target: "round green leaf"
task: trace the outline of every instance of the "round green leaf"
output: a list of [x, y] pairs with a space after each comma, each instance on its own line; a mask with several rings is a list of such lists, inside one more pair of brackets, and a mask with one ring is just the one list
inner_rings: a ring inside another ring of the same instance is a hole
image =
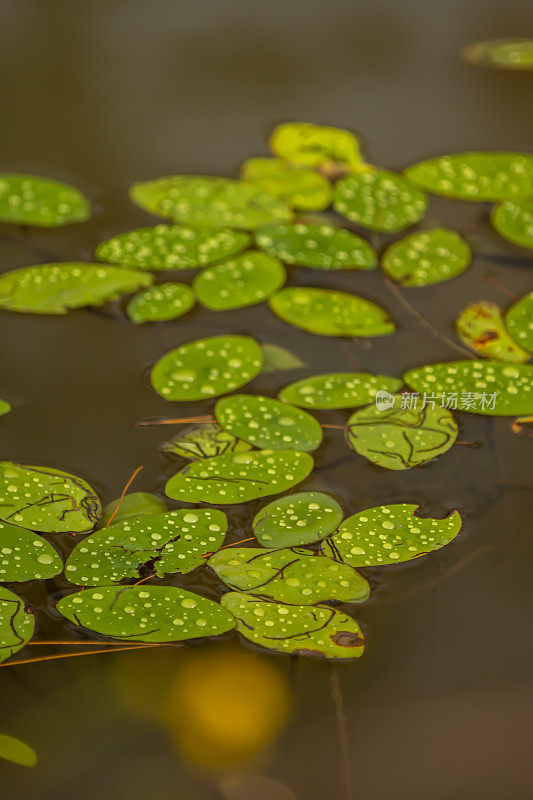
[[62, 571], [63, 563], [61, 558], [53, 546], [43, 538], [30, 531], [8, 524], [0, 522], [0, 581], [9, 582], [21, 582], [34, 579], [41, 580], [53, 577]]
[[426, 195], [399, 174], [382, 170], [345, 177], [338, 181], [335, 188], [334, 208], [337, 212], [351, 221], [369, 229], [387, 232], [399, 231], [419, 221], [425, 214], [427, 207]]
[[142, 272], [103, 265], [73, 262], [31, 266], [7, 272], [0, 276], [0, 307], [13, 311], [46, 314], [65, 314], [68, 310], [88, 306], [97, 306], [148, 285], [152, 282], [152, 276]]
[[462, 521], [458, 511], [453, 511], [444, 519], [423, 518], [416, 515], [419, 505], [401, 503], [370, 508], [353, 515], [344, 520], [337, 533], [322, 542], [321, 547], [323, 553], [353, 567], [378, 566], [405, 562], [432, 551], [442, 548], [455, 538], [461, 529]]
[[397, 470], [409, 469], [421, 465], [450, 449], [457, 438], [458, 428], [451, 412], [435, 403], [435, 407], [418, 402], [413, 406], [408, 405], [411, 399], [409, 395], [388, 395], [390, 405], [386, 404], [384, 408], [372, 405], [355, 412], [348, 420], [347, 431], [347, 439], [349, 446], [359, 454], [382, 467]]
[[0, 734], [0, 758], [22, 766], [31, 767], [35, 766], [37, 762], [37, 755], [31, 747], [22, 741], [14, 737], [4, 734]]
[[[111, 502], [104, 507], [101, 523], [103, 526], [107, 525], [112, 516], [114, 524], [130, 519], [164, 512], [168, 510], [165, 502], [153, 494], [140, 492], [136, 493], [126, 494], [122, 499], [118, 499]], [[120, 506], [116, 514], [113, 516], [119, 502]]]
[[35, 624], [33, 614], [26, 610], [25, 601], [4, 587], [0, 586], [0, 663], [11, 657], [26, 645], [33, 635]]
[[155, 391], [168, 400], [179, 401], [199, 400], [224, 394], [241, 387], [253, 379], [261, 370], [263, 362], [262, 352], [258, 343], [250, 337], [227, 334], [189, 342], [167, 353], [156, 363], [151, 372], [151, 382]]
[[327, 225], [310, 225], [298, 223], [299, 224], [271, 226], [257, 232], [255, 237], [257, 246], [271, 255], [276, 256], [286, 263], [325, 270], [348, 269], [373, 269], [377, 263], [375, 251], [367, 241], [347, 230]]
[[230, 592], [222, 596], [221, 605], [234, 615], [238, 632], [251, 642], [265, 648], [285, 653], [323, 657], [333, 659], [350, 659], [360, 657], [364, 651], [364, 640], [359, 626], [354, 619], [341, 612], [327, 606], [314, 606], [288, 605], [260, 600], [252, 595], [235, 592]]
[[134, 323], [141, 324], [145, 322], [171, 320], [181, 317], [195, 305], [195, 296], [190, 287], [182, 283], [167, 283], [150, 287], [131, 299], [127, 307], [127, 314]]
[[57, 605], [58, 611], [75, 624], [117, 639], [150, 642], [171, 642], [221, 634], [236, 626], [232, 615], [217, 603], [189, 591], [171, 586], [140, 585], [131, 587], [104, 586], [78, 592], [62, 598]]
[[467, 60], [475, 65], [510, 70], [533, 70], [533, 39], [497, 39], [474, 43], [465, 48], [464, 55]]
[[9, 173], [0, 173], [0, 222], [47, 227], [55, 227], [88, 219], [90, 215], [90, 204], [79, 190], [63, 182], [32, 175]]
[[456, 329], [462, 341], [477, 354], [503, 362], [522, 363], [528, 360], [531, 354], [515, 343], [505, 327], [499, 307], [495, 304], [487, 301], [482, 301], [470, 305], [463, 310], [456, 321]]
[[533, 353], [533, 291], [516, 302], [508, 311], [505, 317], [505, 323], [513, 339], [529, 351]]
[[208, 423], [195, 426], [190, 426], [163, 445], [163, 451], [191, 460], [202, 459], [234, 452], [245, 452], [251, 449], [251, 445], [238, 439], [215, 423]]
[[244, 181], [252, 184], [293, 208], [304, 210], [324, 210], [330, 205], [333, 193], [330, 182], [320, 174], [311, 170], [295, 166], [281, 159], [271, 158], [253, 158], [244, 162], [241, 171], [241, 176]]
[[365, 405], [373, 400], [380, 389], [393, 393], [402, 386], [403, 381], [397, 378], [369, 373], [355, 372], [341, 372], [308, 377], [290, 384], [280, 391], [279, 396], [280, 400], [300, 407], [324, 410], [350, 408]]
[[203, 270], [194, 281], [194, 289], [201, 304], [212, 310], [218, 311], [245, 307], [261, 303], [276, 291], [285, 283], [286, 277], [285, 269], [278, 259], [255, 251], [250, 251], [235, 259]]
[[356, 171], [366, 167], [361, 157], [358, 139], [349, 131], [335, 127], [321, 126], [310, 123], [289, 122], [277, 126], [270, 137], [269, 144], [274, 154], [291, 163], [303, 166], [312, 167], [333, 164]]
[[502, 200], [533, 195], [533, 155], [510, 152], [464, 152], [442, 156], [417, 163], [408, 168], [405, 173], [409, 180], [433, 194], [464, 200], [481, 202]]
[[250, 500], [283, 492], [303, 481], [313, 469], [313, 459], [309, 454], [292, 450], [271, 451], [262, 450], [243, 453], [233, 453], [192, 462], [168, 481], [164, 491], [170, 498], [186, 502], [198, 502], [216, 504], [229, 504], [246, 502]]
[[495, 228], [502, 237], [520, 246], [533, 249], [533, 199], [524, 199], [513, 201], [506, 201], [495, 207], [492, 213], [492, 222]]
[[8, 402], [1, 399], [0, 400], [0, 416], [1, 416], [7, 413], [11, 410], [11, 406]]
[[260, 346], [263, 352], [264, 362], [262, 372], [274, 372], [294, 369], [300, 367], [305, 366], [304, 362], [297, 356], [286, 348], [276, 345], [267, 343]]
[[176, 175], [134, 184], [130, 191], [131, 199], [142, 208], [157, 215], [169, 218], [175, 222], [197, 226], [230, 227], [252, 229], [266, 225], [272, 222], [289, 220], [293, 215], [288, 206], [252, 185], [225, 178], [216, 177]]
[[283, 320], [310, 333], [333, 336], [350, 336], [359, 337], [391, 334], [395, 328], [387, 313], [376, 304], [356, 295], [338, 291], [311, 287], [297, 287], [284, 289], [269, 299], [269, 305], [272, 311]]
[[311, 451], [316, 449], [322, 441], [322, 428], [315, 418], [306, 412], [276, 400], [262, 396], [242, 395], [233, 395], [218, 401], [215, 407], [215, 417], [222, 428], [237, 437], [259, 448], [265, 448], [278, 450], [289, 449], [304, 451]]
[[343, 518], [342, 507], [330, 496], [321, 492], [303, 492], [286, 496], [273, 501], [259, 511], [254, 518], [252, 525], [253, 531], [257, 539], [265, 548], [283, 548], [314, 543], [335, 531]]
[[443, 228], [437, 228], [430, 230], [416, 232], [389, 246], [382, 257], [383, 270], [394, 280], [405, 286], [424, 286], [448, 280], [457, 276], [466, 270], [471, 260], [470, 246], [455, 231]]

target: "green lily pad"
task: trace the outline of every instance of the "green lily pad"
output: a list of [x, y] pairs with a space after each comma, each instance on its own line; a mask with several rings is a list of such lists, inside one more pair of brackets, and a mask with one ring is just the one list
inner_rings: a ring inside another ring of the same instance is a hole
[[415, 406], [403, 405], [411, 402], [410, 395], [386, 395], [387, 405], [382, 408], [377, 405], [371, 405], [354, 413], [348, 420], [346, 436], [349, 446], [359, 454], [382, 467], [397, 470], [409, 469], [421, 465], [450, 449], [457, 438], [458, 428], [451, 412], [435, 403], [434, 409], [430, 403], [424, 406], [422, 401], [417, 399]]
[[61, 599], [57, 605], [58, 611], [75, 624], [114, 638], [131, 641], [158, 642], [171, 642], [221, 634], [236, 626], [232, 615], [217, 603], [189, 591], [171, 586], [141, 585], [132, 587], [104, 586], [71, 594]]
[[533, 195], [533, 155], [510, 152], [464, 152], [433, 158], [410, 166], [405, 172], [409, 180], [431, 193], [458, 199], [479, 202], [504, 200]]
[[219, 425], [226, 431], [256, 447], [278, 450], [289, 449], [304, 451], [311, 451], [316, 449], [322, 441], [322, 428], [315, 418], [306, 412], [276, 400], [263, 396], [241, 395], [233, 395], [218, 401], [215, 407], [215, 416]]
[[293, 164], [309, 167], [315, 167], [333, 165], [356, 171], [367, 167], [361, 156], [359, 144], [359, 140], [349, 131], [338, 128], [307, 123], [289, 122], [277, 126], [270, 137], [269, 144], [274, 154]]
[[[105, 527], [113, 516], [113, 523], [116, 524], [134, 518], [165, 512], [168, 510], [167, 506], [164, 501], [155, 495], [148, 493], [139, 492], [125, 495], [120, 501], [118, 499], [111, 502], [104, 507], [101, 523]], [[119, 502], [120, 502], [119, 510], [113, 515]]]
[[273, 451], [269, 450], [263, 450], [244, 453], [232, 453], [192, 462], [168, 481], [164, 492], [172, 499], [194, 503], [229, 504], [246, 502], [253, 499], [281, 493], [293, 487], [305, 479], [313, 469], [313, 459], [309, 454], [292, 450]]
[[62, 182], [33, 175], [9, 173], [0, 173], [0, 222], [47, 227], [56, 227], [71, 223], [84, 221], [90, 217], [90, 204], [79, 190]]
[[474, 43], [465, 48], [464, 55], [467, 60], [475, 65], [510, 70], [533, 70], [533, 39], [497, 39]]
[[533, 249], [533, 199], [524, 199], [513, 201], [508, 200], [495, 207], [492, 213], [492, 222], [495, 228], [500, 235], [513, 243], [526, 248]]
[[269, 305], [272, 311], [283, 320], [310, 333], [333, 336], [349, 336], [358, 337], [384, 335], [392, 333], [396, 327], [384, 310], [372, 302], [353, 294], [332, 290], [310, 287], [296, 287], [283, 289], [269, 300]]
[[364, 640], [359, 626], [354, 619], [343, 613], [327, 606], [314, 606], [288, 605], [260, 600], [252, 595], [235, 592], [230, 592], [222, 596], [221, 605], [234, 615], [238, 632], [254, 644], [279, 652], [322, 657], [333, 659], [352, 659], [361, 656], [364, 651]]
[[376, 374], [360, 372], [341, 372], [308, 377], [290, 384], [280, 391], [278, 396], [281, 401], [305, 408], [324, 410], [350, 408], [365, 405], [373, 401], [378, 391], [383, 390], [391, 393], [397, 391], [402, 385], [403, 381], [397, 378]]
[[258, 343], [250, 337], [227, 334], [189, 342], [167, 353], [156, 363], [151, 372], [151, 380], [154, 390], [163, 397], [169, 400], [178, 401], [198, 400], [225, 394], [243, 386], [257, 376], [262, 369], [263, 361], [262, 351]]
[[35, 752], [29, 745], [18, 739], [5, 734], [0, 734], [0, 758], [22, 766], [31, 767], [35, 766], [37, 762], [37, 756]]
[[368, 242], [350, 231], [328, 225], [311, 225], [298, 223], [291, 225], [281, 225], [271, 226], [257, 232], [255, 237], [257, 246], [271, 255], [276, 256], [286, 263], [326, 270], [349, 269], [372, 269], [377, 265], [376, 253]]
[[186, 574], [205, 562], [205, 554], [218, 550], [222, 545], [227, 529], [227, 519], [223, 512], [212, 509], [181, 509], [162, 513], [145, 515], [139, 518], [131, 518], [111, 525], [90, 535], [75, 547], [66, 562], [65, 574], [72, 583], [89, 586], [95, 586], [116, 583], [126, 578], [138, 578], [142, 567], [149, 567], [159, 578], [171, 573]]
[[3, 273], [0, 277], [0, 307], [13, 311], [46, 314], [65, 314], [68, 310], [88, 306], [98, 306], [108, 301], [116, 299], [125, 293], [130, 293], [147, 286], [152, 282], [152, 276], [142, 272], [109, 266], [73, 262], [31, 266]]
[[370, 508], [353, 515], [344, 520], [337, 533], [322, 542], [321, 547], [323, 553], [353, 567], [378, 566], [405, 562], [445, 546], [455, 538], [461, 529], [462, 521], [459, 513], [455, 510], [443, 519], [423, 518], [416, 515], [419, 506], [413, 504], [401, 503]]
[[244, 162], [241, 171], [242, 180], [252, 184], [293, 208], [304, 210], [324, 210], [330, 205], [333, 193], [330, 182], [323, 176], [312, 170], [295, 166], [281, 159], [273, 158], [253, 158]]
[[53, 577], [61, 572], [63, 568], [63, 561], [53, 546], [42, 537], [31, 532], [12, 525], [0, 522], [0, 580], [6, 582], [21, 582], [34, 579], [41, 580]]
[[4, 587], [0, 586], [0, 663], [9, 658], [24, 647], [32, 637], [35, 625], [33, 614], [26, 610], [25, 601]]
[[250, 242], [250, 237], [246, 232], [214, 228], [196, 228], [174, 225], [160, 225], [142, 228], [118, 235], [98, 245], [96, 255], [99, 260], [153, 271], [180, 270], [203, 267], [214, 262], [228, 258], [247, 248]]
[[403, 376], [404, 382], [416, 392], [436, 396], [440, 399], [443, 393], [447, 407], [478, 414], [504, 416], [524, 416], [533, 414], [533, 366], [515, 364], [509, 365], [493, 361], [475, 360], [467, 360], [426, 365], [407, 371]]
[[527, 349], [528, 351], [533, 352], [533, 291], [516, 302], [507, 312], [505, 318], [505, 323], [509, 332], [515, 341]]
[[134, 323], [141, 324], [146, 322], [171, 320], [181, 317], [195, 305], [195, 295], [187, 284], [174, 282], [153, 286], [134, 296], [127, 306], [127, 314]]
[[522, 363], [530, 359], [530, 353], [515, 343], [505, 327], [500, 309], [496, 304], [486, 301], [482, 301], [470, 305], [463, 310], [456, 321], [456, 329], [462, 341], [477, 354], [503, 362]]
[[257, 539], [265, 548], [285, 548], [314, 543], [327, 536], [336, 530], [343, 518], [342, 507], [330, 496], [321, 492], [301, 492], [277, 499], [271, 502], [257, 513], [252, 523], [253, 532]]
[[48, 467], [22, 465], [3, 460], [0, 464], [0, 520], [16, 526], [37, 532], [61, 533], [65, 532], [83, 533], [91, 530], [99, 519], [101, 511], [100, 501], [91, 486], [81, 478], [63, 471]]
[[342, 565], [330, 558], [314, 554], [307, 550], [292, 549], [288, 548], [267, 551], [257, 548], [240, 548], [224, 550], [214, 554], [207, 563], [230, 589], [258, 595], [274, 601], [288, 603], [295, 605], [308, 605], [329, 600], [335, 600], [349, 603], [366, 600], [370, 592], [368, 582], [351, 567]]
[[285, 269], [279, 260], [260, 252], [250, 251], [235, 259], [203, 270], [194, 281], [194, 289], [201, 304], [212, 310], [218, 311], [245, 307], [261, 303], [276, 291], [285, 283], [286, 277]]
[[8, 402], [1, 399], [0, 400], [0, 416], [1, 416], [7, 413], [11, 410], [11, 406]]
[[286, 348], [276, 345], [267, 343], [261, 346], [263, 353], [264, 362], [262, 372], [274, 372], [294, 369], [300, 367], [305, 366], [304, 362], [297, 356]]
[[466, 270], [471, 260], [471, 251], [469, 246], [456, 231], [443, 228], [437, 228], [430, 230], [416, 232], [389, 246], [382, 257], [383, 270], [394, 280], [405, 286], [424, 286], [448, 280], [457, 276]]
[[335, 188], [334, 208], [337, 212], [351, 221], [369, 229], [386, 232], [397, 232], [419, 221], [426, 214], [427, 200], [425, 194], [403, 177], [393, 172], [378, 170], [377, 171], [347, 176], [338, 181]]
[[246, 452], [252, 449], [251, 445], [238, 439], [229, 432], [224, 430], [217, 423], [206, 423], [196, 426], [190, 426], [164, 444], [162, 448], [165, 452], [191, 460], [203, 459], [234, 452]]
[[176, 175], [134, 184], [130, 191], [131, 199], [142, 208], [157, 215], [169, 218], [173, 221], [189, 225], [254, 229], [276, 221], [287, 221], [293, 216], [288, 206], [255, 186], [231, 179], [216, 177]]

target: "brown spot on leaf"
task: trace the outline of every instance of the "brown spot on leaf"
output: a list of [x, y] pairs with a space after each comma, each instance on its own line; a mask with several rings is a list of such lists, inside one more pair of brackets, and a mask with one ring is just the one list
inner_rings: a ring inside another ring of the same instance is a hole
[[345, 631], [340, 631], [330, 637], [333, 642], [338, 645], [344, 647], [360, 647], [364, 645], [364, 638], [356, 633]]

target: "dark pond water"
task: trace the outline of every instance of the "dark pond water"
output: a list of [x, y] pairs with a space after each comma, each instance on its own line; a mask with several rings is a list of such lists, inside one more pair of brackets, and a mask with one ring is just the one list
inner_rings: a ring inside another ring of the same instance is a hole
[[[127, 187], [135, 180], [176, 172], [234, 175], [242, 159], [265, 152], [264, 139], [276, 120], [291, 118], [348, 126], [363, 134], [370, 160], [396, 169], [425, 156], [460, 149], [532, 149], [532, 74], [503, 73], [466, 66], [457, 55], [462, 45], [479, 39], [532, 33], [533, 8], [520, 0], [449, 0], [445, 3], [272, 1], [265, 3], [156, 0], [94, 0], [90, 3], [2, 0], [1, 67], [2, 169], [38, 172], [73, 181], [89, 194], [96, 210], [87, 224], [23, 236], [1, 228], [0, 259], [2, 271], [55, 257], [62, 260], [90, 259], [96, 243], [111, 234], [152, 221], [127, 201]], [[509, 418], [492, 419], [459, 414], [460, 440], [481, 443], [479, 449], [460, 445], [427, 466], [399, 474], [378, 469], [347, 450], [339, 431], [328, 431], [312, 477], [302, 486], [333, 492], [348, 514], [381, 502], [420, 502], [429, 514], [457, 507], [466, 520], [463, 534], [448, 548], [410, 565], [369, 573], [375, 590], [357, 614], [368, 641], [364, 659], [332, 669], [326, 663], [263, 656], [292, 694], [292, 708], [285, 728], [245, 766], [233, 765], [225, 771], [267, 775], [279, 784], [227, 797], [278, 800], [356, 797], [360, 800], [520, 800], [531, 796], [531, 562], [531, 439], [512, 434]], [[455, 358], [456, 352], [425, 329], [388, 293], [379, 272], [341, 275], [292, 270], [289, 281], [352, 290], [387, 307], [400, 330], [392, 337], [361, 342], [317, 337], [284, 326], [265, 306], [217, 314], [197, 309], [179, 321], [136, 328], [118, 306], [55, 318], [1, 313], [0, 394], [16, 407], [1, 423], [2, 458], [68, 469], [89, 479], [106, 503], [117, 496], [135, 467], [145, 465], [134, 489], [158, 492], [175, 467], [158, 449], [169, 429], [134, 430], [132, 422], [176, 410], [149, 389], [146, 370], [163, 352], [187, 340], [228, 331], [291, 347], [307, 365], [304, 371], [359, 369], [396, 374], [421, 363]], [[160, 715], [146, 710], [162, 697], [184, 736], [192, 722], [173, 708], [164, 692], [190, 656], [184, 648], [165, 655], [143, 651], [29, 665], [0, 671], [1, 729], [30, 742], [40, 754], [40, 765], [32, 772], [0, 763], [3, 797], [54, 798], [223, 798], [219, 772], [200, 770], [176, 745]], [[447, 224], [466, 234], [478, 252], [472, 268], [459, 280], [403, 293], [443, 334], [453, 336], [452, 321], [466, 303], [485, 298], [506, 305], [508, 299], [484, 278], [489, 273], [518, 296], [531, 289], [532, 273], [523, 252], [504, 245], [489, 231], [488, 207], [433, 200], [424, 225]], [[22, 586], [21, 593], [37, 608], [40, 638], [73, 638], [51, 607], [69, 584], [50, 581], [47, 586]], [[230, 510], [234, 540], [246, 536], [257, 502]], [[250, 389], [271, 395], [294, 376], [280, 373], [258, 377]], [[216, 595], [218, 587], [193, 573], [182, 583]], [[344, 740], [333, 701], [340, 685], [346, 719]], [[209, 403], [180, 408], [180, 412], [209, 413]], [[335, 411], [322, 420], [340, 424], [348, 415]], [[228, 736], [240, 721], [226, 710]], [[230, 679], [219, 691], [231, 705]]]

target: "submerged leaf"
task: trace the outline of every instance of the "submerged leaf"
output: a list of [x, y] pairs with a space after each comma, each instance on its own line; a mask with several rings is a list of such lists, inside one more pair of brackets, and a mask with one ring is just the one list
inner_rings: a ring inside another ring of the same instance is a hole
[[251, 445], [238, 439], [230, 433], [222, 429], [217, 423], [207, 423], [196, 426], [190, 426], [162, 446], [163, 451], [192, 460], [202, 459], [234, 452], [245, 452], [251, 449]]
[[333, 165], [355, 171], [367, 168], [360, 154], [359, 141], [351, 132], [343, 129], [306, 123], [291, 122], [281, 124], [274, 129], [269, 141], [269, 145], [274, 153], [290, 163], [310, 167], [316, 167]]
[[267, 343], [262, 345], [264, 362], [262, 372], [272, 372], [295, 369], [306, 365], [300, 358], [290, 351], [283, 347], [276, 345]]
[[383, 269], [392, 279], [405, 286], [424, 286], [448, 280], [464, 272], [470, 263], [471, 251], [464, 239], [455, 231], [443, 228], [416, 232], [392, 244], [385, 252], [382, 259]]
[[0, 662], [5, 661], [25, 646], [33, 635], [35, 624], [33, 614], [26, 610], [25, 601], [4, 587], [0, 586]]
[[533, 70], [533, 39], [497, 39], [474, 43], [465, 48], [464, 55], [467, 61], [479, 66], [511, 70]]
[[212, 310], [218, 311], [245, 307], [261, 303], [276, 291], [286, 282], [286, 271], [278, 259], [256, 251], [250, 251], [237, 258], [203, 270], [194, 281], [194, 289], [201, 304]]
[[387, 232], [397, 232], [419, 221], [425, 214], [427, 207], [427, 199], [424, 193], [402, 176], [392, 172], [380, 170], [342, 178], [336, 183], [334, 207], [337, 212], [351, 221], [369, 229]]
[[257, 539], [265, 548], [283, 548], [309, 544], [316, 542], [334, 532], [344, 517], [341, 506], [330, 496], [321, 492], [300, 492], [273, 501], [259, 511], [254, 518], [252, 525], [253, 531]]
[[37, 756], [34, 750], [24, 742], [14, 737], [0, 733], [0, 758], [22, 766], [31, 767], [35, 766], [37, 762]]
[[195, 297], [193, 291], [185, 284], [176, 282], [156, 285], [149, 288], [132, 298], [127, 307], [127, 314], [134, 323], [139, 324], [152, 321], [161, 321], [179, 318], [189, 311], [195, 305]]
[[500, 235], [513, 243], [526, 248], [533, 249], [533, 198], [513, 201], [508, 200], [495, 207], [492, 213], [492, 222], [495, 228]]
[[457, 331], [462, 341], [472, 350], [482, 356], [504, 362], [521, 363], [527, 361], [531, 354], [515, 343], [506, 329], [499, 308], [496, 304], [486, 301], [482, 301], [470, 305], [463, 310], [456, 321]]
[[90, 215], [90, 204], [79, 190], [62, 182], [33, 175], [9, 173], [0, 173], [0, 221], [4, 222], [45, 227], [55, 227], [88, 219]]
[[0, 522], [0, 580], [6, 582], [21, 582], [34, 579], [41, 580], [53, 577], [61, 572], [63, 567], [62, 559], [53, 546], [43, 538], [30, 531], [8, 524]]
[[350, 408], [365, 405], [373, 400], [380, 389], [391, 393], [396, 391], [402, 386], [403, 380], [387, 376], [361, 372], [341, 372], [308, 377], [290, 384], [280, 391], [278, 398], [284, 402], [303, 407], [322, 410]]
[[531, 352], [533, 352], [533, 291], [516, 302], [507, 312], [505, 318], [505, 323], [509, 332], [514, 340]]
[[0, 416], [1, 416], [7, 413], [11, 410], [11, 406], [8, 402], [1, 399], [0, 400]]
[[[114, 524], [133, 518], [142, 517], [148, 515], [161, 513], [168, 510], [165, 502], [155, 495], [148, 493], [139, 492], [127, 494], [120, 500], [118, 499], [111, 502], [104, 507], [101, 523], [103, 526], [107, 525], [112, 516]], [[113, 516], [116, 508], [120, 502], [120, 506], [116, 514]]]
[[244, 162], [241, 171], [241, 176], [244, 181], [251, 183], [295, 209], [308, 210], [324, 210], [330, 205], [333, 193], [330, 182], [324, 177], [315, 171], [295, 166], [281, 159], [273, 158], [253, 158]]
[[154, 390], [166, 399], [178, 401], [198, 400], [225, 394], [243, 386], [259, 374], [262, 368], [263, 358], [259, 344], [250, 337], [227, 334], [189, 342], [169, 352], [159, 359], [151, 371], [151, 380]]
[[298, 224], [270, 226], [257, 232], [255, 237], [257, 245], [271, 255], [276, 256], [286, 263], [327, 270], [344, 269], [373, 269], [377, 263], [376, 253], [368, 242], [350, 231], [328, 225], [311, 225], [299, 223]]

